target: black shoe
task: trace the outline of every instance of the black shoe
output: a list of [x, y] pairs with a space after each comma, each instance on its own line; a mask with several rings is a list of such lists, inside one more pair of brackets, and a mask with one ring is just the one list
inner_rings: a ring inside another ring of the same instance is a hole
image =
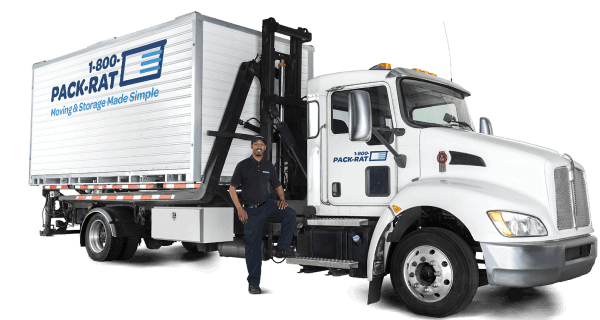
[[259, 286], [257, 285], [249, 285], [248, 290], [250, 294], [261, 294], [261, 290]]
[[275, 257], [280, 258], [285, 258], [294, 257], [296, 256], [296, 252], [292, 249], [287, 250], [283, 250], [277, 249], [276, 254], [275, 252]]

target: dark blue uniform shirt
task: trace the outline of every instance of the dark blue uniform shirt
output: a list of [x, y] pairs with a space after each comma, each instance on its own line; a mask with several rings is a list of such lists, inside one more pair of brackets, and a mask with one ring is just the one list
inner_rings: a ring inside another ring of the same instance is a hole
[[237, 187], [242, 186], [241, 202], [245, 205], [254, 205], [263, 203], [268, 200], [270, 196], [268, 192], [267, 184], [269, 180], [273, 188], [278, 188], [281, 184], [278, 178], [276, 170], [272, 163], [264, 159], [264, 158], [259, 162], [250, 156], [237, 164], [232, 177], [230, 185]]

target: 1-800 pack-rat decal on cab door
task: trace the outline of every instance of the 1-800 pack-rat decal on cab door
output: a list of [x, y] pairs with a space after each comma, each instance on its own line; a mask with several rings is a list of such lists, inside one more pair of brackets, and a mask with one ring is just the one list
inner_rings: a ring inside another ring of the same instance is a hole
[[387, 155], [388, 151], [362, 151], [358, 152], [354, 152], [354, 156], [336, 157], [333, 158], [333, 164], [338, 162], [342, 163], [353, 162], [380, 161], [384, 161], [387, 159]]

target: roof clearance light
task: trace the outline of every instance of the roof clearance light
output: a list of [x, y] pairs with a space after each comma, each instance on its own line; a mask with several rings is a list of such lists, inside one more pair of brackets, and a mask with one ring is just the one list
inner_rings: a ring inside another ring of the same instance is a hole
[[387, 63], [380, 63], [379, 65], [386, 69], [391, 69], [391, 64]]
[[434, 76], [438, 77], [436, 76], [438, 75], [427, 71], [416, 68], [412, 68], [412, 70], [421, 72]]
[[392, 64], [387, 62], [381, 62], [369, 68], [369, 70], [391, 70], [392, 68]]

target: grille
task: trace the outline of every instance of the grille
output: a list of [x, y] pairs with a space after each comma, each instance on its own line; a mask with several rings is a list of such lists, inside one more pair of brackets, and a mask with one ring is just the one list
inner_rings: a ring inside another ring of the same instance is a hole
[[575, 171], [575, 197], [576, 217], [577, 227], [581, 227], [588, 226], [590, 222], [587, 191], [586, 188], [586, 183], [583, 172], [577, 168]]
[[557, 218], [557, 226], [559, 230], [568, 229], [573, 228], [573, 223], [571, 201], [571, 194], [569, 176], [567, 167], [562, 166], [555, 169], [554, 173], [556, 196]]
[[[555, 169], [554, 173], [556, 197], [557, 219], [557, 228], [560, 230], [569, 229], [574, 227], [573, 220], [573, 215], [571, 186], [567, 167], [563, 166]], [[582, 170], [576, 169], [575, 172], [575, 198], [574, 200], [577, 223], [577, 227], [581, 227], [588, 226], [590, 222], [589, 215], [589, 210], [587, 198], [586, 184]]]

